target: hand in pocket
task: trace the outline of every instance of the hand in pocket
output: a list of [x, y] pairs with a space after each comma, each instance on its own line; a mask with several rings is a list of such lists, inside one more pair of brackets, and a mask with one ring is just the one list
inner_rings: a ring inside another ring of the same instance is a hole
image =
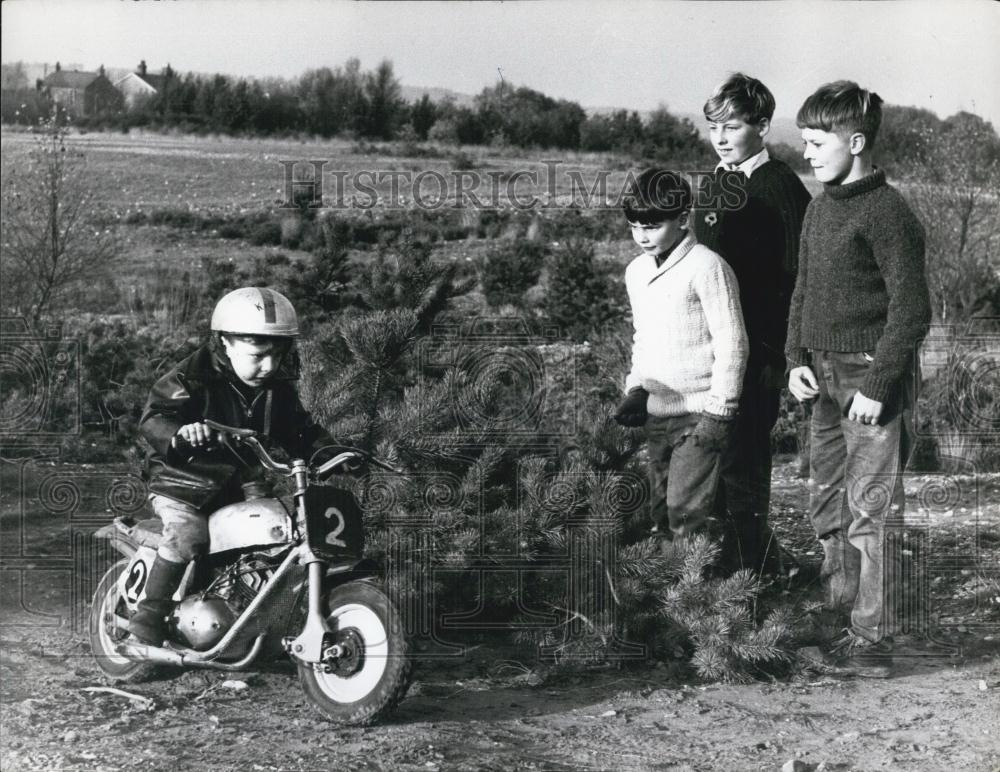
[[725, 418], [706, 413], [702, 413], [698, 423], [695, 427], [693, 434], [702, 446], [722, 447], [728, 440], [734, 420], [730, 418]]

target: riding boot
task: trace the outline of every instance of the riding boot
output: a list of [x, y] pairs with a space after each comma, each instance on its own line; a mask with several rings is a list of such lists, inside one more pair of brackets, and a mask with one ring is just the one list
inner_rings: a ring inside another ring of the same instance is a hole
[[129, 621], [128, 629], [132, 636], [147, 645], [159, 646], [163, 644], [167, 630], [166, 617], [173, 610], [174, 604], [172, 597], [184, 574], [187, 563], [169, 561], [158, 554], [149, 572], [145, 588], [145, 598], [140, 601], [136, 612]]

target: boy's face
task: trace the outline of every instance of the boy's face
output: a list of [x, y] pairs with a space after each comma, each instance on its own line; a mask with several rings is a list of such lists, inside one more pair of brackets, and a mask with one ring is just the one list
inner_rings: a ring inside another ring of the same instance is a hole
[[839, 184], [851, 173], [854, 163], [855, 154], [852, 148], [851, 135], [843, 131], [826, 131], [821, 129], [803, 128], [801, 133], [804, 144], [803, 157], [810, 162], [815, 176], [819, 181], [828, 184]]
[[636, 244], [641, 247], [646, 254], [658, 257], [671, 248], [686, 234], [688, 223], [688, 215], [685, 211], [676, 219], [653, 224], [630, 223], [632, 236]]
[[234, 371], [243, 383], [249, 386], [258, 387], [277, 370], [287, 346], [281, 342], [269, 340], [262, 341], [249, 338], [223, 335], [222, 339], [225, 350]]
[[709, 121], [708, 125], [711, 142], [721, 161], [727, 164], [739, 164], [760, 152], [764, 146], [764, 136], [769, 132], [769, 122], [765, 119], [756, 124], [751, 124], [735, 114], [723, 121]]

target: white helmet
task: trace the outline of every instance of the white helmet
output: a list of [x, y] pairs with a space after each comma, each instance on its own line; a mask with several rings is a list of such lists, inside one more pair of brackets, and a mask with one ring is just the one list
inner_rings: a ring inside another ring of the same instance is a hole
[[291, 337], [300, 335], [295, 309], [287, 298], [278, 292], [269, 288], [247, 287], [232, 291], [219, 300], [214, 309], [211, 320], [211, 330], [236, 334], [250, 335]]

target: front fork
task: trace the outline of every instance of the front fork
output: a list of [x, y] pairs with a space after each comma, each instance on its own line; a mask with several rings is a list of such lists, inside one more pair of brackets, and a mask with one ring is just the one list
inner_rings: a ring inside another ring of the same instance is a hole
[[322, 592], [327, 563], [316, 555], [308, 545], [307, 520], [305, 506], [305, 493], [308, 483], [307, 469], [304, 461], [293, 462], [293, 474], [296, 491], [297, 524], [302, 540], [302, 562], [306, 563], [308, 574], [308, 605], [306, 619], [302, 629], [297, 637], [284, 639], [283, 643], [290, 656], [303, 663], [318, 666], [331, 658], [340, 656], [340, 646], [331, 644], [331, 634], [322, 605]]
[[324, 563], [311, 554], [311, 560], [308, 564], [308, 605], [305, 623], [300, 633], [295, 639], [285, 639], [285, 647], [291, 656], [304, 663], [317, 664], [323, 662], [324, 648], [324, 637], [330, 633], [322, 607], [322, 591], [324, 568]]

